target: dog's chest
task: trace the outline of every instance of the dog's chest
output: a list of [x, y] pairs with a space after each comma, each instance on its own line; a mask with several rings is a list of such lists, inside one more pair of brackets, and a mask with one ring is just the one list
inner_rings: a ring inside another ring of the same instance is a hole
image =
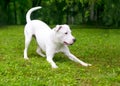
[[56, 53], [61, 52], [63, 51], [64, 45], [60, 45], [62, 44], [58, 45], [60, 44], [56, 45], [55, 50]]

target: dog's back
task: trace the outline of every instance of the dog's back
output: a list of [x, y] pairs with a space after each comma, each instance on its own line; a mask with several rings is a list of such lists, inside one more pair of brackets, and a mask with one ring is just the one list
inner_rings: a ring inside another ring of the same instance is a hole
[[[36, 7], [32, 8], [27, 12], [26, 16], [26, 20], [27, 24], [25, 26], [25, 32], [32, 33], [33, 36], [35, 34], [38, 33], [42, 35], [42, 33], [47, 32], [51, 30], [47, 24], [39, 20], [31, 20], [30, 17], [32, 12], [41, 8], [41, 6]], [[40, 30], [35, 30], [38, 29]], [[26, 29], [27, 29], [27, 30], [26, 31]]]

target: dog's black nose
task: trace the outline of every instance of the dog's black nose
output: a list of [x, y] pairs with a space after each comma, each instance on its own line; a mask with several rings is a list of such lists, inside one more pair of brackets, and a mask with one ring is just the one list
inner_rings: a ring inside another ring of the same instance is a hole
[[73, 42], [76, 42], [76, 39], [74, 37]]

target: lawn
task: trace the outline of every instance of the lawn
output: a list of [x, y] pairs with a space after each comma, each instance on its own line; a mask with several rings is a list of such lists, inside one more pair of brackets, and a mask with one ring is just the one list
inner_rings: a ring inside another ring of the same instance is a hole
[[0, 86], [120, 86], [120, 29], [113, 29], [95, 28], [91, 28], [76, 26], [71, 26], [73, 34], [76, 38], [77, 39], [76, 43], [69, 47], [72, 53], [80, 59], [88, 63], [90, 63], [93, 65], [90, 67], [84, 67], [77, 63], [73, 62], [61, 53], [56, 54], [54, 58], [55, 61], [59, 68], [57, 69], [52, 69], [50, 65], [46, 60], [46, 59], [37, 55], [35, 51], [37, 46], [35, 40], [33, 39], [30, 45], [28, 53], [30, 60], [27, 61], [23, 59], [24, 41], [24, 33], [23, 35], [24, 26], [7, 26], [3, 27], [0, 27]]

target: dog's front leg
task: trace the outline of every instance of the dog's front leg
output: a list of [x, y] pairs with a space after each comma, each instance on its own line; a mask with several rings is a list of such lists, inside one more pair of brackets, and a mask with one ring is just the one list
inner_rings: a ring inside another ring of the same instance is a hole
[[47, 61], [51, 64], [52, 68], [58, 68], [58, 67], [53, 60], [54, 54], [55, 53], [48, 52], [46, 53], [47, 59]]
[[70, 58], [68, 59], [70, 59], [74, 61], [79, 63], [84, 66], [91, 66], [91, 64], [88, 64], [75, 57], [73, 54], [70, 53], [66, 55]]
[[53, 60], [53, 56], [47, 56], [47, 61], [51, 64], [52, 68], [58, 68], [58, 67]]
[[67, 46], [66, 48], [65, 46], [64, 50], [65, 56], [66, 54], [69, 58], [71, 60], [75, 62], [79, 63], [84, 66], [91, 66], [91, 64], [88, 64], [82, 61], [75, 56], [71, 53], [70, 52]]

